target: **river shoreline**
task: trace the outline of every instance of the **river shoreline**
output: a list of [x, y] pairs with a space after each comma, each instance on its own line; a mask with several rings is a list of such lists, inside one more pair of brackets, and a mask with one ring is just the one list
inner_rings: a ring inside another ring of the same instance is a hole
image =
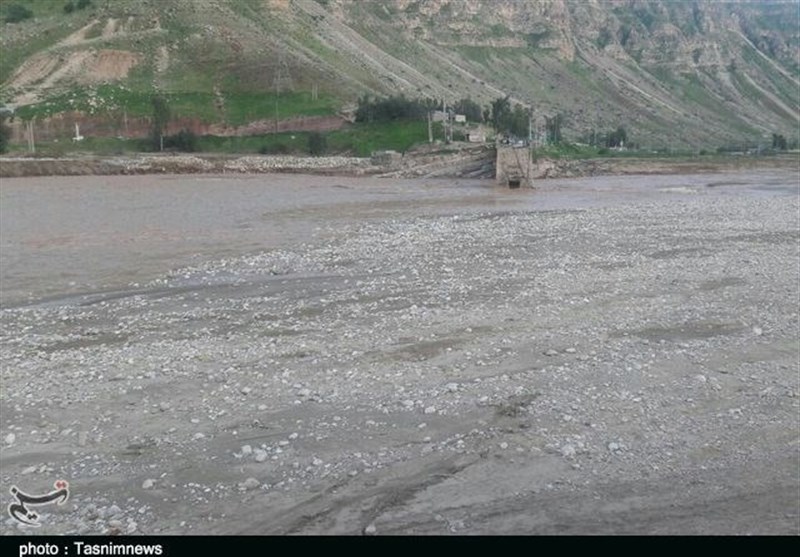
[[[466, 150], [455, 154], [436, 157], [411, 153], [402, 158], [400, 163], [394, 166], [375, 164], [370, 158], [337, 156], [314, 157], [254, 155], [180, 154], [122, 156], [30, 157], [0, 157], [0, 178], [45, 176], [169, 174], [243, 174], [288, 173], [342, 176], [434, 177], [466, 177], [489, 178], [494, 177], [493, 158], [490, 151], [483, 157], [465, 159]], [[644, 174], [661, 175], [685, 173], [708, 173], [747, 169], [772, 168], [787, 168], [800, 169], [800, 157], [795, 154], [767, 157], [735, 156], [722, 158], [697, 157], [675, 158], [632, 157], [581, 159], [557, 159], [541, 157], [534, 162], [534, 179], [593, 176]]]

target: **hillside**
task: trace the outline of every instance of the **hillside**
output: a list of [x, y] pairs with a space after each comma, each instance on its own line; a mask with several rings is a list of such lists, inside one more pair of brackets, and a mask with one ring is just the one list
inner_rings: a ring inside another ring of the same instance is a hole
[[763, 140], [776, 132], [797, 139], [800, 117], [800, 2], [651, 2], [640, 0], [491, 0], [93, 0], [93, 5], [65, 13], [62, 0], [1, 0], [0, 12], [7, 13], [12, 4], [28, 7], [34, 17], [0, 26], [0, 99], [17, 110], [18, 120], [36, 116], [43, 134], [70, 137], [75, 120], [99, 135], [137, 135], [146, 130], [152, 91], [162, 91], [169, 100], [177, 125], [191, 125], [203, 133], [226, 135], [271, 132], [276, 113], [287, 129], [334, 129], [336, 114], [349, 110], [360, 95], [397, 93], [454, 100], [468, 96], [484, 104], [505, 94], [533, 109], [540, 125], [545, 116], [563, 113], [565, 136], [573, 140], [623, 125], [642, 147], [713, 146]]

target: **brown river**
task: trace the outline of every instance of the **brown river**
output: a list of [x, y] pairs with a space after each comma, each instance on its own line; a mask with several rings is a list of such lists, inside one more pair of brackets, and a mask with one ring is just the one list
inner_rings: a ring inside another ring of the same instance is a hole
[[352, 178], [297, 175], [253, 175], [249, 176], [197, 175], [106, 176], [7, 178], [0, 181], [0, 308], [77, 294], [130, 288], [175, 269], [205, 261], [286, 247], [335, 231], [337, 225], [369, 220], [389, 220], [419, 216], [494, 212], [555, 210], [709, 196], [797, 196], [799, 191], [797, 172], [779, 170], [691, 175], [602, 177], [541, 181], [534, 190], [508, 190], [485, 180]]

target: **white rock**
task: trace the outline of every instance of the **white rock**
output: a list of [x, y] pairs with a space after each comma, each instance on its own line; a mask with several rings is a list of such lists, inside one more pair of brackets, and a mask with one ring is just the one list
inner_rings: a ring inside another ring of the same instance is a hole
[[313, 466], [321, 466], [323, 463], [324, 462], [320, 459], [315, 457], [312, 461]]
[[192, 438], [194, 440], [200, 440], [205, 438], [205, 436], [202, 432], [198, 432], [194, 434]]
[[298, 433], [294, 432], [288, 436], [288, 439], [293, 440], [294, 440], [298, 439], [299, 435]]
[[260, 483], [256, 478], [250, 477], [240, 484], [241, 487], [247, 490], [257, 489], [260, 485]]
[[13, 445], [16, 439], [16, 437], [14, 433], [9, 433], [9, 434], [5, 436], [4, 441], [6, 445]]
[[508, 443], [506, 442], [501, 442], [499, 445], [500, 449], [504, 450], [508, 448]]
[[548, 350], [544, 352], [544, 355], [549, 356], [555, 356], [559, 353], [556, 350], [552, 349], [548, 349]]
[[433, 406], [429, 406], [424, 409], [424, 414], [432, 414], [436, 413], [436, 408]]
[[577, 350], [573, 347], [569, 347], [564, 350], [566, 352], [564, 353], [572, 354], [576, 353]]
[[573, 445], [569, 444], [566, 444], [560, 448], [561, 455], [568, 458], [573, 457], [576, 455], [576, 449]]
[[248, 455], [252, 454], [253, 450], [251, 445], [243, 445], [241, 449], [241, 453], [244, 455]]
[[460, 386], [456, 383], [448, 383], [446, 386], [447, 390], [452, 393], [457, 392]]
[[256, 449], [255, 451], [255, 455], [254, 457], [256, 462], [264, 462], [268, 457], [268, 453], [264, 450], [260, 449]]
[[245, 395], [249, 394], [253, 390], [249, 387], [243, 387], [240, 391], [241, 393]]
[[153, 479], [149, 479], [149, 478], [145, 480], [144, 481], [142, 485], [142, 489], [146, 489], [145, 490], [153, 488], [155, 484], [155, 480]]
[[754, 326], [752, 330], [755, 335], [760, 336], [763, 334], [763, 330], [761, 327], [755, 326]]
[[364, 533], [367, 535], [374, 535], [377, 533], [377, 529], [374, 524], [370, 524], [364, 529]]
[[621, 445], [615, 442], [610, 442], [608, 445], [608, 450], [612, 452], [617, 452], [621, 450]]

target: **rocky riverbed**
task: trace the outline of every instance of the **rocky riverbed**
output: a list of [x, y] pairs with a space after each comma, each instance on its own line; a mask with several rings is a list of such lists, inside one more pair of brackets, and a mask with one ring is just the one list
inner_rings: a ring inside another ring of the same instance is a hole
[[[161, 251], [132, 248], [115, 266], [145, 269], [140, 274], [108, 274], [102, 288], [59, 289], [58, 274], [38, 283], [22, 271], [6, 275], [0, 312], [3, 506], [11, 484], [35, 493], [48, 491], [58, 478], [70, 481], [69, 503], [40, 508], [42, 526], [35, 533], [114, 534], [634, 534], [799, 534], [800, 392], [798, 300], [800, 296], [800, 202], [794, 173], [771, 174], [553, 181], [539, 191], [506, 191], [478, 182], [382, 182], [377, 190], [355, 179], [323, 191], [327, 204], [314, 205], [315, 195], [334, 178], [288, 177], [288, 187], [309, 188], [309, 195], [280, 213], [311, 231], [272, 243], [279, 229], [258, 229], [267, 248], [239, 245], [185, 259], [183, 238]], [[21, 221], [6, 220], [4, 253], [20, 267], [35, 248], [94, 265], [87, 252], [47, 230], [34, 248]], [[3, 219], [25, 198], [12, 195], [24, 182], [4, 181]], [[15, 520], [4, 516], [0, 529], [7, 534], [21, 531]], [[354, 205], [350, 196], [363, 193], [370, 205]], [[462, 200], [442, 201], [461, 187]]]

